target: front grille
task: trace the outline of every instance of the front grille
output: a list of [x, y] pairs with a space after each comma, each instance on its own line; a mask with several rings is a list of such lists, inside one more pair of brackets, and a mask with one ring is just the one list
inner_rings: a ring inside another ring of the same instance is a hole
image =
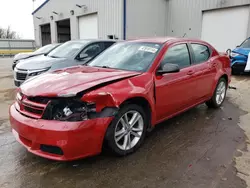
[[27, 73], [24, 73], [16, 72], [16, 79], [19, 80], [25, 80], [27, 76]]
[[49, 98], [39, 97], [28, 97], [28, 101], [29, 100], [33, 102], [44, 104], [46, 104], [51, 100]]
[[240, 68], [245, 69], [247, 63], [239, 63], [237, 62], [233, 64], [232, 67], [233, 68]]
[[24, 105], [24, 110], [31, 113], [35, 114], [42, 115], [43, 111], [43, 110], [36, 109], [31, 107], [25, 106]]
[[29, 117], [33, 118], [38, 119], [42, 118], [44, 112], [49, 101], [46, 102], [48, 103], [41, 103], [29, 100], [29, 97], [28, 97], [24, 95], [20, 94], [21, 95], [21, 99], [17, 98], [17, 102], [19, 105], [18, 109], [17, 110], [24, 115], [28, 117]]
[[43, 145], [40, 145], [40, 150], [44, 152], [58, 155], [63, 155], [63, 153], [62, 149], [56, 146], [45, 145], [41, 144]]

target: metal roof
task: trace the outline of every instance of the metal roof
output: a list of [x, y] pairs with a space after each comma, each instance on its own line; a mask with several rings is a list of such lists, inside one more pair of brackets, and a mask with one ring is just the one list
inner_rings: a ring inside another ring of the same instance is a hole
[[51, 0], [46, 0], [46, 1], [42, 3], [39, 7], [32, 12], [32, 16], [33, 15], [38, 11], [46, 4]]

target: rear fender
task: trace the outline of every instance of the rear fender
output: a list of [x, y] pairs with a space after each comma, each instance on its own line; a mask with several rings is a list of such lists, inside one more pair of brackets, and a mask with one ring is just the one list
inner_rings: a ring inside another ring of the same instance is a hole
[[231, 81], [231, 71], [230, 60], [227, 56], [223, 55], [221, 55], [217, 57], [213, 60], [217, 62], [217, 67], [216, 76], [214, 78], [213, 88], [210, 94], [211, 98], [212, 97], [217, 86], [217, 84], [219, 80], [222, 76], [226, 76], [228, 81], [227, 85], [229, 86], [229, 84]]

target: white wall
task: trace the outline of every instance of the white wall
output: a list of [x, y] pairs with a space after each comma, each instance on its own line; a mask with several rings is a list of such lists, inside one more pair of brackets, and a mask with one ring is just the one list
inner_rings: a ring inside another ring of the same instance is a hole
[[[201, 39], [206, 41], [213, 45], [218, 51], [224, 52], [228, 49], [234, 49], [238, 45], [242, 43], [247, 37], [247, 33], [249, 20], [249, 15], [250, 5], [230, 8], [212, 10], [203, 12], [202, 30], [202, 34]], [[233, 26], [235, 23], [236, 27]]]
[[[186, 32], [186, 37], [197, 38], [201, 38], [202, 22], [202, 11], [205, 11], [211, 9], [219, 9], [227, 7], [231, 7], [244, 5], [248, 5], [250, 4], [250, 0], [166, 0], [167, 4], [167, 35], [172, 36], [178, 36], [182, 37]], [[250, 31], [248, 28], [248, 35], [250, 35]], [[232, 25], [233, 25], [237, 23], [232, 23]]]
[[165, 36], [166, 34], [167, 18], [166, 19], [167, 9], [167, 0], [127, 0], [127, 23], [126, 27], [127, 31], [127, 37], [128, 39], [132, 38], [144, 37], [161, 36]]
[[[33, 15], [34, 24], [35, 28], [35, 37], [37, 45], [40, 46], [41, 44], [40, 25], [48, 23], [52, 24], [51, 25], [51, 32], [52, 42], [57, 42], [56, 21], [65, 19], [70, 18], [71, 28], [71, 39], [73, 40], [79, 38], [78, 23], [78, 16], [94, 13], [98, 13], [98, 34], [100, 38], [107, 38], [107, 35], [116, 35], [119, 39], [123, 39], [123, 0], [63, 0], [51, 0], [46, 4], [38, 11]], [[88, 9], [84, 10], [83, 8], [77, 8], [76, 4], [82, 5], [86, 5]], [[74, 10], [75, 14], [73, 16], [70, 14], [70, 10]], [[58, 12], [59, 16], [52, 13], [53, 11]], [[54, 20], [50, 20], [50, 16], [54, 16]], [[41, 17], [41, 19], [37, 19], [36, 17]]]

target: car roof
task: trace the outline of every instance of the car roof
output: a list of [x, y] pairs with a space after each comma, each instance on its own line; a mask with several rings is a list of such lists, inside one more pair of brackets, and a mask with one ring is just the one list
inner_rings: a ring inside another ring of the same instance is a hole
[[169, 42], [192, 42], [203, 43], [207, 43], [203, 41], [198, 39], [185, 38], [171, 37], [156, 37], [154, 38], [148, 38], [134, 39], [128, 40], [131, 42], [143, 42], [154, 43], [158, 43], [163, 44]]
[[[108, 39], [81, 39], [79, 40], [71, 40], [71, 42], [81, 42], [85, 43], [88, 42], [86, 43], [99, 42], [117, 42], [120, 40]], [[68, 42], [70, 42], [69, 40]]]
[[133, 39], [131, 39], [127, 41], [134, 42], [142, 42], [157, 43], [162, 43], [162, 44], [167, 42], [168, 41], [176, 39], [175, 37], [155, 37], [151, 38], [147, 38]]

